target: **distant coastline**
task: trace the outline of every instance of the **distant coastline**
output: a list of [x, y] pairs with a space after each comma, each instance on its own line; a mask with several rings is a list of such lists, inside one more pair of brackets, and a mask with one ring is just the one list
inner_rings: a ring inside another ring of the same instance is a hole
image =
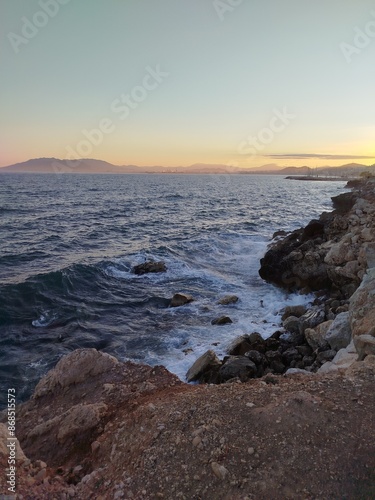
[[276, 164], [269, 164], [249, 169], [220, 164], [210, 164], [198, 163], [188, 166], [165, 167], [158, 165], [153, 166], [121, 165], [114, 165], [105, 161], [94, 159], [65, 160], [54, 158], [38, 158], [0, 168], [0, 173], [23, 173], [46, 174], [153, 174], [205, 174], [230, 175], [234, 174], [249, 175], [282, 175], [294, 180], [346, 180], [352, 177], [358, 177], [363, 171], [375, 175], [375, 164], [370, 166], [356, 163], [352, 163], [334, 167], [330, 166], [315, 168], [304, 166], [300, 167], [292, 166], [283, 167]]

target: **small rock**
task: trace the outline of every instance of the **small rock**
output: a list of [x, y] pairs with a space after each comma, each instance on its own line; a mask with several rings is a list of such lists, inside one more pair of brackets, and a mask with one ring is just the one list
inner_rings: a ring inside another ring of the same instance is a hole
[[193, 446], [195, 447], [199, 447], [200, 444], [201, 446], [202, 441], [201, 437], [198, 435], [196, 436], [195, 436], [192, 442]]
[[212, 462], [211, 465], [212, 470], [216, 477], [220, 479], [225, 479], [225, 478], [229, 473], [228, 469], [221, 465], [216, 462]]
[[212, 325], [223, 325], [232, 323], [232, 321], [230, 317], [226, 316], [220, 316], [220, 317], [213, 319], [211, 322]]
[[316, 361], [319, 363], [323, 363], [327, 361], [331, 361], [336, 355], [336, 351], [331, 349], [318, 353], [317, 356]]
[[170, 307], [177, 307], [190, 303], [194, 300], [192, 296], [188, 294], [180, 293], [175, 293], [170, 302]]
[[236, 295], [228, 295], [218, 300], [220, 301], [216, 302], [220, 305], [227, 305], [236, 303], [239, 299]]
[[47, 474], [47, 472], [45, 468], [42, 468], [35, 476], [34, 478], [36, 482], [41, 482], [46, 478]]

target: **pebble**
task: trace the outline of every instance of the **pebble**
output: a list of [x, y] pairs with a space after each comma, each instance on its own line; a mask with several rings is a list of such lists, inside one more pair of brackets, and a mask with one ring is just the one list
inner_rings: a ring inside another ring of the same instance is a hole
[[228, 469], [221, 465], [216, 462], [212, 462], [211, 465], [212, 470], [216, 477], [217, 477], [220, 479], [225, 479], [225, 478], [229, 473]]
[[195, 436], [192, 442], [192, 443], [194, 447], [198, 447], [202, 442], [202, 440], [199, 436]]
[[42, 482], [46, 477], [47, 476], [47, 472], [45, 468], [43, 468], [36, 474], [35, 479], [36, 482]]

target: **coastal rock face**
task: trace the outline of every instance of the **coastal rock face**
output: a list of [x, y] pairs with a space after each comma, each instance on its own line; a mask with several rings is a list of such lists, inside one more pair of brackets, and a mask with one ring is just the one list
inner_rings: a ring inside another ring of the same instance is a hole
[[330, 213], [323, 213], [319, 219], [311, 221], [306, 227], [294, 231], [282, 240], [273, 241], [261, 262], [260, 275], [265, 280], [289, 290], [302, 290], [306, 292], [324, 290], [331, 292], [335, 290], [342, 298], [349, 298], [360, 284], [368, 264], [369, 259], [372, 263], [375, 259], [374, 241], [375, 237], [375, 209], [374, 182], [368, 181], [358, 183], [353, 193], [345, 193], [332, 199], [335, 210]]
[[92, 348], [90, 349], [79, 349], [64, 357], [58, 362], [54, 369], [47, 373], [47, 375], [40, 380], [35, 389], [33, 398], [38, 398], [52, 392], [57, 388], [66, 388], [71, 385], [75, 385], [85, 381], [87, 379], [104, 373], [111, 370], [118, 364], [118, 360], [112, 356], [108, 354], [100, 352]]
[[354, 338], [361, 335], [371, 335], [375, 337], [375, 268], [370, 268], [364, 278], [361, 285], [350, 299], [350, 319], [353, 336]]
[[39, 382], [31, 399], [17, 408], [17, 435], [27, 456], [33, 460], [41, 457], [51, 465], [58, 465], [73, 455], [77, 458], [91, 450], [91, 443], [101, 435], [106, 423], [116, 412], [119, 405], [131, 407], [139, 398], [170, 387], [181, 386], [182, 382], [163, 367], [152, 367], [130, 363], [122, 363], [110, 355], [91, 349], [79, 349], [62, 358], [55, 367]]

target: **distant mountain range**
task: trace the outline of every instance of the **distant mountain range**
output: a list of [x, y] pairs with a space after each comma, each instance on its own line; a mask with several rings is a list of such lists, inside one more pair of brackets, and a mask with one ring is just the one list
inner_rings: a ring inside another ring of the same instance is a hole
[[246, 169], [220, 164], [209, 164], [199, 163], [184, 167], [180, 166], [174, 167], [153, 166], [141, 167], [134, 165], [127, 165], [119, 166], [100, 160], [93, 159], [71, 160], [64, 160], [53, 158], [38, 158], [0, 168], [0, 173], [72, 173], [109, 174], [144, 174], [161, 173], [166, 174], [170, 173], [189, 174], [261, 174], [300, 175], [339, 176], [357, 175], [363, 171], [370, 171], [375, 173], [375, 164], [371, 166], [367, 166], [362, 164], [352, 163], [336, 167], [329, 166], [316, 168], [311, 168], [306, 166], [300, 167], [291, 166], [289, 167], [282, 167], [275, 164], [268, 164], [250, 169]]

